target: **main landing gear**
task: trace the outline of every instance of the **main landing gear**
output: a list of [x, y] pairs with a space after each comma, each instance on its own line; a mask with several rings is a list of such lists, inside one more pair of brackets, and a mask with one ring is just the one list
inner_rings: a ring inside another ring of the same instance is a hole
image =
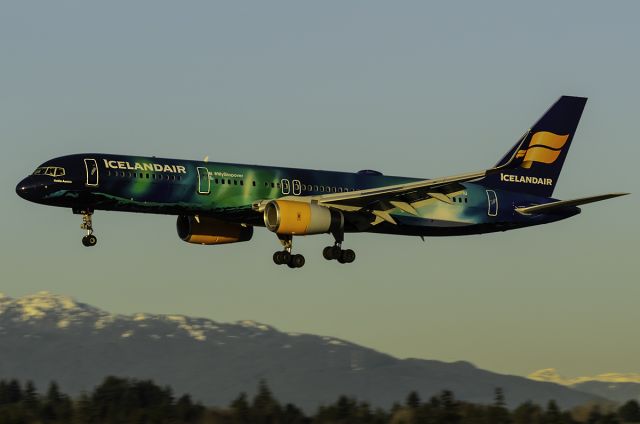
[[[303, 255], [292, 253], [292, 235], [277, 235], [284, 249], [273, 254], [273, 260], [275, 264], [280, 265], [286, 264], [290, 268], [301, 268], [305, 263], [305, 259]], [[342, 243], [344, 240], [344, 235], [343, 231], [332, 232], [336, 243], [332, 246], [328, 246], [323, 249], [323, 255], [326, 260], [337, 260], [340, 264], [345, 264], [354, 262], [356, 255], [354, 251], [350, 249], [342, 249]]]
[[292, 246], [292, 236], [279, 236], [279, 239], [284, 248], [284, 251], [278, 251], [273, 254], [273, 259], [274, 263], [278, 265], [282, 265], [286, 264], [290, 268], [299, 268], [303, 267], [305, 263], [305, 259], [303, 255], [299, 254], [291, 254]]
[[82, 214], [82, 220], [81, 229], [86, 230], [87, 234], [82, 238], [82, 244], [86, 247], [92, 247], [96, 245], [97, 241], [97, 236], [93, 235], [92, 218], [93, 211], [87, 210], [77, 212]]
[[323, 257], [327, 260], [336, 260], [342, 264], [352, 263], [355, 259], [356, 255], [354, 251], [350, 249], [341, 249], [341, 243], [336, 242], [334, 246], [328, 246], [323, 249]]
[[344, 231], [342, 227], [336, 231], [332, 231], [335, 241], [334, 246], [328, 246], [323, 249], [323, 257], [327, 260], [337, 260], [340, 264], [345, 264], [354, 262], [356, 255], [354, 251], [350, 249], [342, 249], [342, 243], [344, 240]]

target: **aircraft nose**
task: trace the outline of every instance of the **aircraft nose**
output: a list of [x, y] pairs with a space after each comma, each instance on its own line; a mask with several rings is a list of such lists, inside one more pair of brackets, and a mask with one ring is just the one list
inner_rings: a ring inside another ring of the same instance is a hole
[[41, 184], [35, 183], [31, 177], [27, 177], [17, 184], [16, 189], [16, 193], [23, 199], [31, 201], [35, 199], [37, 195], [41, 188]]

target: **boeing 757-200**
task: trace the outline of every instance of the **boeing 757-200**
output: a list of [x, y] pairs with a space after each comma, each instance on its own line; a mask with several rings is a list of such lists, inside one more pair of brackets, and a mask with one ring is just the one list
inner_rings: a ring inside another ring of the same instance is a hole
[[336, 242], [322, 251], [326, 259], [350, 264], [356, 257], [352, 249], [343, 249], [344, 233], [365, 232], [419, 236], [441, 236], [464, 235], [503, 231], [558, 221], [580, 213], [579, 205], [620, 196], [627, 193], [613, 193], [568, 200], [557, 200], [552, 196], [586, 102], [586, 98], [563, 96], [526, 132], [495, 166], [482, 171], [432, 179], [386, 176], [377, 171], [367, 170], [351, 173], [278, 167], [91, 153], [62, 156], [45, 162], [16, 186], [18, 196], [33, 202], [72, 209], [73, 213], [82, 215], [82, 228], [87, 232], [82, 241], [85, 246], [94, 246], [98, 240], [93, 233], [92, 216], [95, 210], [105, 210], [177, 215], [177, 233], [185, 242], [208, 245], [250, 241], [255, 226], [263, 226], [277, 235], [284, 249], [273, 254], [273, 262], [295, 268], [304, 266], [305, 257], [292, 253], [292, 237], [330, 233]]

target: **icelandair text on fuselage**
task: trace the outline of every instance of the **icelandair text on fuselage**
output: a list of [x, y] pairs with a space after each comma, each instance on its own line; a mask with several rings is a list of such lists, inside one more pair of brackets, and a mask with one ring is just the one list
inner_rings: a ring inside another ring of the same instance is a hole
[[547, 185], [553, 185], [553, 180], [550, 178], [541, 178], [533, 176], [523, 176], [500, 173], [500, 180], [504, 182], [528, 183], [532, 184]]
[[186, 174], [186, 168], [183, 166], [163, 164], [149, 163], [140, 163], [136, 162], [132, 165], [130, 162], [124, 161], [117, 161], [104, 159], [104, 164], [107, 169], [115, 169], [134, 170], [158, 172], [175, 173], [179, 173]]

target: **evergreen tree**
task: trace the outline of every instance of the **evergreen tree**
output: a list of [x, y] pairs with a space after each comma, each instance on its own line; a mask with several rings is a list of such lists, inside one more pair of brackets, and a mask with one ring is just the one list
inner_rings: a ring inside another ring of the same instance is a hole
[[265, 423], [269, 424], [277, 422], [279, 417], [281, 414], [281, 407], [274, 397], [265, 380], [261, 380], [258, 387], [258, 391], [253, 400], [251, 411], [251, 422], [256, 424]]
[[8, 383], [4, 380], [0, 380], [0, 406], [10, 403], [9, 402]]
[[563, 418], [559, 408], [557, 404], [554, 400], [550, 400], [547, 405], [547, 408], [544, 415], [544, 424], [563, 424]]
[[498, 387], [494, 389], [494, 406], [501, 408], [505, 408], [506, 405], [504, 393], [502, 388]]
[[37, 391], [35, 386], [32, 381], [28, 381], [25, 386], [24, 393], [23, 402], [26, 409], [34, 412], [39, 409], [39, 400]]
[[79, 398], [75, 406], [75, 411], [74, 416], [76, 424], [82, 424], [92, 422], [91, 417], [91, 401], [86, 393], [82, 393]]
[[246, 393], [243, 392], [229, 405], [232, 410], [235, 418], [235, 422], [239, 423], [248, 424], [250, 423], [250, 406], [248, 402]]
[[407, 397], [405, 402], [406, 406], [412, 409], [416, 409], [420, 406], [421, 402], [421, 400], [419, 394], [415, 391], [411, 391]]
[[506, 404], [503, 390], [499, 387], [495, 389], [494, 402], [492, 406], [488, 410], [488, 420], [493, 424], [506, 424], [511, 423], [510, 414], [506, 407]]
[[439, 398], [439, 402], [441, 406], [441, 410], [439, 415], [441, 423], [453, 424], [457, 423], [461, 421], [461, 416], [459, 413], [459, 405], [455, 400], [453, 392], [447, 390], [443, 390]]
[[620, 407], [618, 411], [619, 416], [622, 421], [630, 423], [640, 423], [640, 404], [635, 400], [630, 400]]
[[303, 424], [309, 422], [305, 415], [299, 408], [292, 404], [288, 403], [284, 408], [282, 415], [282, 424]]
[[21, 401], [23, 396], [22, 389], [19, 382], [15, 379], [13, 379], [8, 383], [7, 390], [7, 403], [14, 404], [12, 403], [17, 403]]
[[57, 404], [61, 401], [62, 397], [60, 393], [59, 387], [57, 383], [54, 381], [52, 381], [49, 386], [46, 396], [46, 401], [52, 404]]
[[202, 406], [198, 404], [194, 404], [189, 394], [185, 394], [178, 399], [175, 406], [177, 419], [182, 423], [193, 423], [198, 421], [202, 417], [204, 410]]
[[514, 424], [537, 424], [542, 423], [543, 414], [542, 410], [538, 405], [534, 405], [531, 401], [527, 401], [516, 408], [513, 412], [512, 417]]
[[591, 410], [588, 417], [587, 422], [587, 424], [600, 424], [600, 422], [602, 418], [602, 414], [600, 410], [599, 406], [594, 406]]

